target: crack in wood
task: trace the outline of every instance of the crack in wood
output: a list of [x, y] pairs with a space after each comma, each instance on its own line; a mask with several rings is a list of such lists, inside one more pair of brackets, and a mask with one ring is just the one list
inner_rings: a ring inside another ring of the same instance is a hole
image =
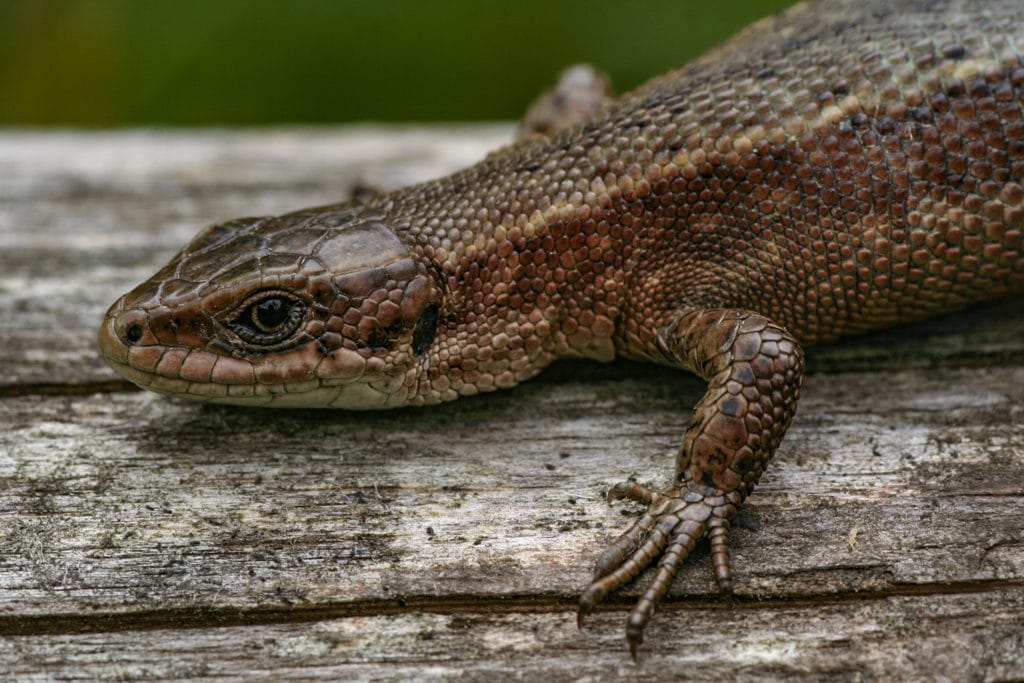
[[[213, 608], [156, 610], [122, 614], [101, 614], [9, 615], [0, 616], [0, 637], [126, 632], [166, 629], [204, 629], [319, 622], [347, 618], [429, 613], [446, 614], [457, 612], [480, 614], [542, 614], [575, 611], [576, 599], [560, 596], [511, 595], [507, 596], [421, 596], [399, 599], [353, 601], [346, 603], [299, 607], [241, 609]], [[1024, 580], [990, 580], [936, 584], [901, 584], [882, 590], [811, 594], [797, 596], [731, 595], [692, 597], [677, 596], [664, 600], [658, 611], [672, 611], [713, 609], [770, 610], [815, 607], [886, 600], [895, 597], [919, 597], [990, 593], [1024, 589]], [[610, 596], [595, 612], [629, 612], [635, 600], [631, 595]]]
[[67, 384], [69, 383], [27, 383], [12, 385], [0, 385], [0, 398], [15, 398], [35, 395], [40, 396], [81, 396], [99, 393], [138, 392], [142, 389], [127, 381], [114, 379], [107, 381]]

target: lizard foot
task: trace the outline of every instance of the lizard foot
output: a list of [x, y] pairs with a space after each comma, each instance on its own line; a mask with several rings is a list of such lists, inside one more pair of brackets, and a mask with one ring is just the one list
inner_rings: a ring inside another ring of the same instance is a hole
[[582, 628], [585, 618], [606, 595], [629, 582], [658, 558], [658, 567], [652, 582], [631, 611], [627, 621], [626, 634], [632, 657], [636, 660], [644, 629], [651, 619], [657, 604], [666, 594], [676, 574], [699, 540], [706, 534], [710, 537], [713, 563], [719, 586], [724, 591], [732, 590], [728, 543], [729, 524], [739, 502], [734, 496], [691, 484], [672, 487], [663, 493], [652, 490], [633, 481], [627, 481], [612, 488], [608, 494], [609, 501], [625, 498], [648, 506], [647, 511], [623, 534], [613, 541], [597, 560], [593, 582], [581, 595], [577, 626]]

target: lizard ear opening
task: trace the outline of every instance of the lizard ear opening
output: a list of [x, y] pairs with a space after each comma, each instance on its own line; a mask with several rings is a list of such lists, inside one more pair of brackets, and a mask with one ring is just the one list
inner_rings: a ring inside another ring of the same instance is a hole
[[439, 306], [436, 304], [431, 304], [425, 308], [415, 326], [412, 343], [413, 352], [417, 356], [422, 356], [429, 349], [432, 344], [436, 334], [438, 323]]

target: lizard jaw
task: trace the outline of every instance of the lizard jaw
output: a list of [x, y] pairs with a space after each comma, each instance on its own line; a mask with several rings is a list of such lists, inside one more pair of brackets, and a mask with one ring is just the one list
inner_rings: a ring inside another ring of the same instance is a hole
[[222, 355], [205, 350], [161, 345], [129, 345], [123, 342], [125, 317], [112, 311], [101, 326], [98, 337], [99, 346], [106, 361], [120, 375], [143, 389], [194, 401], [238, 405], [307, 408], [338, 408], [352, 410], [371, 410], [399, 406], [409, 402], [404, 374], [394, 377], [368, 370], [366, 360], [351, 350], [337, 349], [326, 355], [313, 342], [288, 352], [288, 359], [274, 358], [275, 362], [262, 362]]

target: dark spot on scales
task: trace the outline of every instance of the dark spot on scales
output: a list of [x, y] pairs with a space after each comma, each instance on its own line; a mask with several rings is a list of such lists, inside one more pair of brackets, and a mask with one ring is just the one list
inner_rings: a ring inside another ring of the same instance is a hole
[[733, 417], [740, 417], [743, 413], [743, 407], [738, 398], [734, 396], [723, 401], [718, 405], [722, 414]]
[[435, 304], [427, 307], [423, 312], [416, 324], [414, 332], [412, 345], [413, 351], [416, 356], [422, 356], [430, 347], [435, 337], [437, 329], [439, 307]]
[[909, 112], [910, 118], [916, 121], [922, 121], [920, 122], [931, 121], [933, 118], [932, 111], [926, 107], [910, 107]]
[[366, 344], [373, 351], [380, 351], [389, 349], [391, 345], [389, 340], [383, 333], [374, 331], [368, 338]]
[[940, 53], [943, 57], [956, 60], [964, 58], [967, 54], [967, 50], [965, 46], [959, 43], [950, 43], [940, 47]]
[[847, 119], [852, 127], [857, 128], [862, 128], [867, 125], [869, 120], [867, 116], [863, 113], [858, 113], [851, 116]]

